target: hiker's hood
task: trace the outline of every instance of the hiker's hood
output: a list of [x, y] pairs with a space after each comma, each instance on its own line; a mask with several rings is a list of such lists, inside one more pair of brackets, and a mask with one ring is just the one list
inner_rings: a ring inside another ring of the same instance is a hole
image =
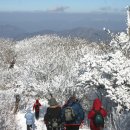
[[37, 105], [39, 102], [38, 98], [36, 101]]
[[93, 103], [93, 109], [98, 110], [101, 108], [102, 104], [100, 100], [101, 99], [96, 98]]
[[28, 108], [27, 111], [27, 113], [31, 113], [31, 108]]

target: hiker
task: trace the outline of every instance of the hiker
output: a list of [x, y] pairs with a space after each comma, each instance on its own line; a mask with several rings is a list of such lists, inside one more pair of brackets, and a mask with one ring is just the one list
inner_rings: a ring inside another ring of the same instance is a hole
[[96, 98], [93, 103], [93, 106], [91, 110], [88, 114], [88, 119], [90, 119], [90, 129], [93, 130], [103, 130], [104, 126], [104, 117], [108, 116], [107, 115], [107, 113], [105, 109], [103, 107], [102, 109], [102, 104], [100, 100], [101, 99]]
[[70, 98], [64, 106], [63, 105], [61, 117], [64, 124], [64, 127], [66, 127], [66, 130], [79, 130], [79, 128], [82, 123], [84, 119], [84, 111], [82, 107], [78, 101], [75, 96], [74, 96], [70, 97]]
[[27, 113], [25, 115], [26, 120], [27, 130], [32, 130], [33, 129], [34, 130], [35, 128], [35, 123], [34, 125], [35, 122], [34, 115], [35, 114], [31, 113], [31, 109], [29, 108], [27, 111]]
[[10, 63], [9, 69], [14, 68], [14, 65], [16, 61], [15, 60], [14, 58]]
[[53, 97], [52, 96], [48, 103], [50, 105], [47, 109], [46, 113], [44, 117], [44, 123], [46, 124], [47, 130], [61, 130], [61, 108], [58, 104], [55, 98]]
[[41, 104], [40, 104], [38, 99], [37, 99], [33, 106], [33, 112], [35, 109], [35, 117], [38, 121], [39, 117], [39, 113]]
[[16, 96], [15, 94], [15, 103], [14, 114], [16, 114], [19, 108], [20, 96], [18, 93]]

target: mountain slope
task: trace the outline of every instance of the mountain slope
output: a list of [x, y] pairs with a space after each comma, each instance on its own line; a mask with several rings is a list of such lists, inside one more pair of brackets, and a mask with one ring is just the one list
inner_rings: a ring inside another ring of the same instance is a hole
[[42, 35], [53, 34], [65, 37], [71, 36], [72, 37], [76, 37], [83, 38], [91, 42], [99, 42], [103, 41], [104, 42], [109, 43], [112, 38], [111, 37], [111, 36], [106, 33], [105, 34], [103, 30], [99, 30], [90, 28], [85, 28], [81, 27], [67, 30], [59, 31], [47, 30], [43, 30], [36, 32], [29, 33], [26, 31], [21, 29], [14, 26], [8, 25], [1, 25], [0, 28], [0, 37], [5, 38], [11, 38], [15, 40], [22, 40], [26, 38], [32, 37], [38, 35]]
[[9, 25], [0, 25], [0, 37], [3, 38], [13, 38], [11, 39], [15, 38], [14, 39], [20, 36], [21, 34], [22, 36], [25, 32], [26, 31], [22, 29], [15, 26]]
[[106, 33], [102, 30], [98, 30], [90, 28], [74, 28], [76, 29], [67, 30], [59, 31], [45, 30], [41, 31], [28, 34], [22, 35], [19, 37], [17, 38], [19, 39], [23, 39], [28, 37], [32, 37], [38, 35], [54, 34], [55, 34], [62, 37], [68, 37], [68, 36], [72, 37], [76, 37], [85, 39], [89, 41], [90, 42], [102, 42], [100, 41], [108, 43], [111, 41], [111, 38], [112, 40], [111, 36]]

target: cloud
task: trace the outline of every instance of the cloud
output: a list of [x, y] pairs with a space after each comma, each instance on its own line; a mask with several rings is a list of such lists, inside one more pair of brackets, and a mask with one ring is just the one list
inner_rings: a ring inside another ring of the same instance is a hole
[[114, 8], [113, 8], [109, 6], [107, 6], [99, 8], [99, 11], [104, 12], [120, 12], [124, 11], [124, 9]]
[[105, 6], [107, 7], [102, 7], [98, 9], [101, 11], [109, 11], [113, 9], [109, 6]]
[[69, 8], [68, 6], [61, 6], [57, 7], [50, 9], [46, 10], [49, 12], [63, 12]]

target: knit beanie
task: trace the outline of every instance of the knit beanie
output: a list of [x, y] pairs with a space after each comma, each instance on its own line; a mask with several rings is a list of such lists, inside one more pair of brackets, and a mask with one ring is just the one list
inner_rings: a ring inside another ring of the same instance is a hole
[[58, 105], [58, 104], [55, 98], [51, 98], [48, 103], [49, 103], [50, 106], [53, 106]]

